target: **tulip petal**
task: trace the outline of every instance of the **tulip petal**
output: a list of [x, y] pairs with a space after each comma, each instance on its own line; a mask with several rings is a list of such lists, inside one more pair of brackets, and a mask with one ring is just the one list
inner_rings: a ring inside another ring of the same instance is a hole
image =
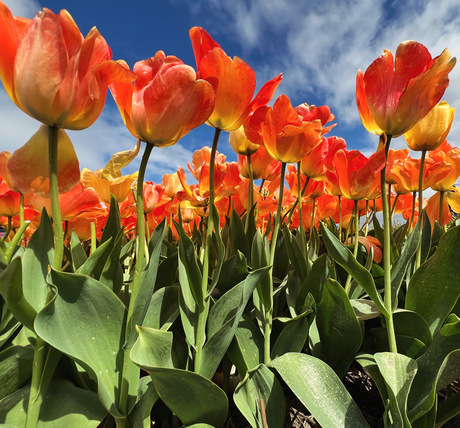
[[[49, 194], [49, 174], [48, 143], [49, 135], [48, 126], [42, 125], [38, 131], [31, 138], [25, 145], [15, 151], [7, 162], [7, 166], [16, 187], [21, 193], [27, 193], [32, 190], [40, 193]], [[60, 129], [58, 133], [58, 180], [59, 192], [63, 193], [69, 190], [79, 181], [80, 177], [79, 163], [72, 143], [65, 131]]]

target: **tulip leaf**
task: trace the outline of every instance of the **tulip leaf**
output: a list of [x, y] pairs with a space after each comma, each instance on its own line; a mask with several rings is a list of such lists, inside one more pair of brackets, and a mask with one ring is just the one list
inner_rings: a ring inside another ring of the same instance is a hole
[[[96, 393], [91, 391], [82, 389], [75, 386], [69, 380], [57, 379], [52, 381], [46, 393], [40, 409], [39, 420], [36, 428], [76, 427], [87, 428], [94, 428], [98, 427], [107, 414], [99, 401]], [[3, 426], [25, 426], [27, 411], [30, 386], [29, 385], [22, 388], [0, 401], [0, 423]]]
[[154, 387], [150, 376], [144, 376], [139, 381], [137, 397], [136, 402], [131, 412], [128, 417], [129, 422], [128, 426], [143, 428], [151, 428], [152, 424], [150, 416], [153, 406], [159, 397]]
[[206, 423], [216, 428], [220, 428], [224, 423], [227, 417], [228, 409], [228, 402], [226, 394], [215, 384], [208, 379], [196, 373], [178, 369], [143, 366], [144, 369], [148, 371], [152, 379], [156, 391], [163, 402], [182, 422], [185, 426], [201, 423]]
[[328, 253], [332, 256], [333, 260], [345, 269], [367, 293], [372, 300], [378, 307], [384, 316], [388, 318], [390, 315], [385, 307], [381, 297], [376, 288], [374, 280], [370, 272], [357, 261], [349, 249], [341, 243], [339, 239], [322, 224], [320, 225], [321, 231]]
[[391, 352], [383, 352], [374, 354], [375, 361], [384, 380], [389, 400], [389, 409], [393, 420], [389, 421], [387, 412], [385, 415], [385, 425], [397, 427], [411, 427], [407, 413], [407, 400], [412, 383], [417, 371], [417, 365], [416, 361], [404, 355]]
[[302, 283], [307, 276], [308, 272], [308, 263], [304, 255], [306, 252], [302, 252], [297, 241], [292, 234], [289, 228], [283, 228], [284, 240], [286, 248], [287, 253], [296, 273]]
[[214, 229], [212, 236], [213, 245], [212, 246], [215, 250], [217, 261], [213, 274], [211, 284], [207, 292], [207, 296], [210, 296], [217, 284], [220, 276], [225, 256], [225, 246], [222, 240], [220, 228], [220, 220], [218, 212], [215, 206], [213, 204], [210, 208], [210, 213], [213, 217]]
[[45, 306], [48, 289], [46, 281], [49, 267], [53, 262], [54, 254], [54, 236], [51, 221], [44, 208], [41, 217], [40, 225], [31, 237], [27, 247], [22, 257], [22, 272], [23, 294], [26, 300], [37, 312]]
[[[35, 332], [53, 347], [66, 354], [86, 369], [98, 384], [98, 393], [100, 401], [111, 414], [116, 417], [123, 417], [123, 412], [117, 408], [121, 386], [120, 381], [128, 382], [131, 406], [133, 405], [136, 394], [139, 371], [133, 363], [124, 361], [127, 357], [120, 346], [124, 341], [125, 330], [124, 323], [126, 310], [122, 303], [108, 287], [96, 280], [85, 275], [64, 273], [52, 270], [49, 276], [49, 281], [55, 288], [57, 292], [55, 296], [37, 316], [35, 322]], [[123, 373], [123, 381], [119, 372]]]
[[253, 428], [257, 428], [263, 426], [264, 418], [268, 427], [273, 428], [283, 428], [286, 410], [285, 398], [282, 387], [273, 372], [265, 364], [261, 364], [253, 369], [248, 371], [243, 379], [236, 388], [234, 395], [234, 402], [242, 414]]
[[323, 427], [334, 428], [352, 427], [357, 428], [370, 428], [356, 404], [335, 372], [324, 362], [310, 355], [298, 353], [287, 353], [273, 360], [269, 366], [275, 368], [287, 385]]
[[449, 230], [440, 240], [438, 248], [435, 254], [429, 259], [414, 273], [409, 284], [406, 299], [406, 309], [419, 313], [426, 321], [432, 334], [436, 333], [442, 325], [444, 321], [454, 307], [460, 295], [460, 271], [456, 265], [456, 261], [460, 260], [460, 225]]
[[120, 218], [120, 212], [119, 205], [117, 200], [113, 194], [111, 194], [110, 208], [108, 217], [101, 237], [100, 244], [102, 244], [111, 238], [115, 239], [121, 229]]
[[302, 283], [300, 291], [296, 301], [296, 309], [299, 314], [304, 311], [303, 305], [304, 306], [306, 298], [309, 293], [313, 296], [314, 300], [318, 303], [321, 299], [325, 284], [330, 272], [330, 263], [326, 254], [323, 254], [314, 261], [307, 276]]
[[15, 257], [0, 275], [0, 293], [7, 303], [10, 310], [14, 317], [30, 330], [34, 329], [33, 324], [37, 313], [35, 309], [27, 300], [23, 293], [23, 278], [22, 259], [19, 257]]
[[74, 230], [72, 230], [71, 239], [71, 250], [73, 270], [76, 271], [84, 264], [87, 259], [86, 253], [78, 236]]
[[143, 321], [142, 326], [162, 330], [168, 330], [179, 314], [179, 290], [178, 286], [169, 286], [157, 290], [152, 296]]
[[233, 340], [228, 350], [228, 355], [240, 374], [243, 375], [250, 369], [254, 368], [263, 361], [264, 344], [264, 340], [260, 330], [257, 326], [243, 315], [235, 332]]
[[32, 364], [34, 351], [32, 347], [12, 346], [0, 352], [0, 400], [5, 397], [14, 392], [25, 384], [31, 376], [32, 372]]
[[100, 275], [95, 278], [112, 290], [116, 294], [120, 293], [123, 283], [123, 273], [121, 268], [120, 255], [123, 236], [124, 238], [124, 233], [121, 228], [112, 241], [110, 254], [105, 261]]
[[233, 251], [235, 253], [239, 251], [249, 260], [251, 254], [250, 245], [247, 237], [244, 231], [244, 226], [242, 221], [239, 215], [233, 209], [231, 217], [229, 231], [229, 236]]
[[430, 410], [434, 403], [436, 391], [442, 388], [460, 376], [460, 368], [458, 357], [460, 339], [460, 319], [453, 314], [448, 320], [449, 322], [444, 325], [433, 338], [433, 340], [424, 354], [417, 359], [418, 369], [409, 397], [409, 415], [412, 421]]
[[[251, 258], [252, 268], [255, 269], [263, 268], [268, 266], [269, 254], [269, 250], [268, 241], [263, 237], [259, 229], [254, 236], [251, 251]], [[272, 284], [270, 282], [270, 278], [267, 271], [267, 274], [262, 278], [257, 286], [258, 295], [266, 311], [268, 311], [272, 308], [273, 304]]]
[[237, 253], [229, 258], [223, 263], [221, 273], [218, 279], [217, 288], [222, 294], [226, 292], [234, 286], [245, 279], [248, 273], [248, 269], [246, 257], [238, 250]]
[[316, 328], [318, 333], [318, 339], [312, 348], [312, 355], [325, 361], [340, 377], [344, 376], [361, 345], [363, 338], [361, 328], [356, 316], [353, 308], [343, 287], [336, 280], [328, 279], [325, 284], [321, 300], [317, 305], [317, 313], [312, 328]]
[[137, 327], [138, 337], [134, 345], [131, 350], [130, 355], [133, 362], [140, 366], [163, 367], [173, 368], [174, 367], [172, 359], [173, 335], [171, 332], [164, 331], [146, 327]]
[[76, 271], [76, 273], [90, 276], [96, 279], [98, 279], [110, 254], [112, 246], [113, 238], [109, 238], [109, 239], [99, 246]]
[[244, 281], [234, 287], [222, 296], [211, 309], [209, 313], [207, 327], [208, 339], [203, 349], [203, 360], [200, 373], [203, 377], [211, 378], [214, 374], [226, 352], [232, 340], [244, 310], [257, 285], [266, 274], [268, 268], [262, 268], [250, 273]]

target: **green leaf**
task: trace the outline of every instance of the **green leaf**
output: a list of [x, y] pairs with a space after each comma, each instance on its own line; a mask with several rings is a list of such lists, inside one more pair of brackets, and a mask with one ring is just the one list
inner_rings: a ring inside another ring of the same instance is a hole
[[273, 359], [286, 353], [291, 352], [301, 352], [308, 337], [309, 331], [309, 321], [307, 316], [314, 311], [311, 308], [303, 313], [293, 318], [278, 318], [274, 321], [282, 324], [282, 329], [273, 346], [271, 352], [271, 358]]
[[370, 300], [364, 299], [354, 299], [350, 300], [351, 307], [352, 306], [358, 321], [364, 321], [370, 319], [378, 318], [381, 314], [381, 313], [376, 304]]
[[429, 346], [432, 340], [432, 336], [428, 326], [426, 322], [421, 315], [415, 312], [399, 309], [394, 312], [393, 316], [395, 328], [396, 333], [416, 338], [427, 346]]
[[264, 341], [260, 329], [243, 315], [235, 332], [234, 338], [228, 350], [228, 354], [230, 358], [240, 374], [244, 375], [248, 370], [253, 368], [263, 361]]
[[168, 330], [179, 314], [179, 286], [169, 286], [160, 289], [155, 292], [152, 297], [143, 321], [142, 326], [162, 330]]
[[220, 276], [225, 256], [225, 246], [222, 240], [220, 228], [220, 219], [216, 208], [213, 204], [210, 208], [210, 213], [213, 217], [214, 229], [215, 229], [212, 236], [212, 241], [213, 243], [212, 247], [215, 252], [215, 256], [217, 260], [212, 278], [211, 284], [207, 292], [208, 296], [210, 296], [217, 284]]
[[[120, 345], [124, 342], [125, 327], [124, 322], [126, 309], [123, 304], [108, 287], [92, 278], [83, 275], [58, 272], [52, 270], [48, 281], [56, 287], [57, 293], [51, 301], [37, 316], [35, 322], [35, 330], [38, 335], [52, 346], [66, 354], [89, 371], [97, 381], [99, 398], [104, 407], [115, 417], [125, 416], [117, 407], [122, 382], [128, 382], [131, 401], [133, 405], [137, 389], [139, 371], [133, 363], [124, 363], [124, 358], [128, 358]], [[123, 373], [124, 380], [119, 376]]]
[[136, 325], [139, 326], [143, 325], [144, 319], [147, 313], [154, 290], [158, 269], [163, 238], [166, 226], [166, 218], [155, 229], [150, 240], [149, 246], [152, 250], [147, 268], [143, 271], [139, 289], [137, 294], [132, 296], [131, 298], [134, 304], [132, 316], [129, 324], [127, 328], [128, 334], [126, 346], [129, 350], [137, 338]]
[[222, 427], [227, 417], [228, 409], [228, 402], [226, 394], [216, 385], [208, 379], [198, 374], [192, 372], [171, 368], [143, 367], [150, 373], [155, 388], [159, 396], [163, 402], [173, 413], [177, 415], [184, 425], [191, 425], [199, 423], [205, 423], [217, 428]]
[[356, 281], [366, 292], [372, 300], [379, 308], [383, 315], [388, 319], [390, 315], [385, 307], [381, 297], [376, 288], [374, 280], [369, 271], [358, 262], [348, 248], [341, 243], [330, 231], [321, 224], [321, 232], [328, 252], [336, 263], [343, 267]]
[[242, 221], [238, 214], [233, 209], [230, 222], [229, 233], [230, 241], [235, 254], [238, 250], [245, 255], [246, 259], [249, 259], [250, 255], [250, 245], [247, 237], [244, 231], [244, 226]]
[[395, 309], [397, 305], [397, 298], [401, 285], [406, 273], [406, 271], [417, 250], [420, 241], [421, 217], [420, 217], [415, 226], [412, 232], [409, 236], [404, 246], [400, 256], [396, 260], [392, 267], [391, 272], [392, 297], [393, 309]]
[[[37, 428], [58, 428], [65, 427], [94, 428], [98, 427], [107, 414], [106, 410], [101, 406], [96, 393], [76, 387], [70, 382], [66, 380], [53, 380], [48, 389], [41, 407]], [[25, 426], [30, 386], [26, 386], [0, 401], [0, 423], [16, 427]]]
[[75, 230], [72, 230], [71, 239], [71, 250], [73, 270], [76, 271], [84, 264], [87, 259], [86, 253], [77, 234], [76, 234]]
[[22, 267], [21, 258], [15, 257], [1, 274], [0, 277], [0, 292], [7, 303], [10, 310], [14, 317], [29, 329], [33, 331], [33, 324], [37, 313], [35, 309], [28, 301], [24, 295]]
[[248, 269], [246, 257], [240, 251], [236, 251], [238, 252], [223, 263], [222, 269], [216, 286], [222, 294], [226, 292], [234, 286], [245, 279], [248, 273]]
[[0, 399], [1, 399], [12, 393], [21, 387], [31, 377], [33, 356], [34, 352], [32, 347], [13, 346], [8, 348], [0, 353]]
[[119, 205], [117, 200], [112, 193], [111, 195], [110, 208], [108, 218], [102, 234], [100, 245], [112, 238], [114, 241], [121, 229], [120, 220], [120, 214]]
[[[251, 256], [252, 268], [255, 269], [263, 268], [268, 266], [269, 254], [269, 248], [268, 241], [262, 237], [260, 230], [258, 230], [254, 236], [251, 251]], [[272, 307], [273, 303], [272, 286], [268, 272], [261, 280], [257, 286], [258, 295], [266, 311], [269, 311]]]
[[137, 327], [138, 334], [138, 338], [131, 350], [130, 355], [133, 362], [140, 366], [163, 367], [174, 368], [172, 358], [173, 336], [172, 332], [163, 331], [146, 327]]
[[[456, 352], [459, 348], [460, 338], [460, 320], [454, 316], [453, 322], [445, 324], [433, 338], [433, 340], [425, 353], [417, 359], [418, 369], [409, 397], [409, 416], [412, 421], [430, 410], [434, 402], [436, 391], [440, 389], [453, 380], [451, 376], [460, 376], [457, 356]], [[454, 351], [455, 355], [451, 355]]]
[[288, 386], [323, 427], [334, 428], [352, 427], [354, 428], [369, 427], [358, 407], [335, 372], [324, 362], [310, 355], [297, 353], [288, 353], [271, 361], [270, 366], [276, 369]]
[[[392, 427], [401, 427], [408, 428], [412, 426], [407, 415], [407, 399], [409, 394], [410, 388], [417, 371], [417, 363], [412, 359], [400, 354], [389, 352], [375, 353], [374, 357], [381, 374], [384, 379], [389, 399], [389, 409], [392, 417], [391, 422]], [[385, 416], [386, 426], [390, 426], [390, 421], [386, 412]]]
[[336, 280], [328, 279], [325, 284], [321, 301], [318, 303], [316, 317], [313, 325], [316, 326], [319, 336], [319, 341], [315, 343], [312, 349], [312, 354], [326, 362], [340, 377], [344, 376], [361, 345], [363, 337], [360, 325], [346, 293], [342, 286]]
[[155, 403], [159, 398], [154, 387], [150, 376], [144, 376], [139, 381], [138, 391], [136, 403], [128, 417], [129, 426], [143, 428], [151, 428], [152, 424], [150, 416], [152, 408]]
[[110, 254], [105, 261], [100, 275], [95, 277], [97, 279], [108, 287], [116, 294], [120, 293], [123, 283], [123, 273], [121, 268], [120, 255], [122, 244], [122, 239], [124, 238], [124, 234], [123, 230], [120, 230], [113, 240], [110, 238], [108, 239], [112, 241]]
[[311, 294], [315, 300], [315, 302], [320, 302], [325, 284], [330, 275], [330, 263], [326, 254], [323, 254], [314, 261], [308, 275], [303, 282], [296, 303], [297, 314], [303, 312], [306, 299], [308, 294]]
[[52, 225], [50, 219], [46, 213], [46, 210], [43, 210], [39, 227], [32, 236], [22, 258], [22, 268], [23, 294], [26, 300], [37, 312], [45, 306], [48, 288], [46, 281], [49, 267], [53, 262], [54, 254], [54, 238]]
[[210, 310], [207, 325], [208, 339], [203, 349], [203, 359], [200, 374], [210, 379], [214, 374], [226, 352], [232, 340], [243, 312], [258, 283], [266, 274], [268, 268], [262, 268], [250, 273], [244, 281], [234, 287], [222, 296]]
[[302, 283], [307, 276], [308, 272], [308, 264], [306, 259], [291, 231], [287, 227], [283, 229], [284, 238], [287, 253], [296, 273]]
[[109, 257], [111, 250], [111, 245], [113, 240], [114, 239], [110, 238], [99, 246], [87, 259], [76, 271], [76, 273], [90, 276], [95, 278], [95, 279], [99, 278], [108, 257]]
[[445, 233], [440, 240], [436, 253], [415, 272], [410, 281], [406, 298], [406, 309], [419, 313], [426, 321], [432, 334], [439, 330], [447, 317], [453, 308], [460, 294], [460, 270], [456, 264], [460, 257], [460, 225]]
[[272, 371], [263, 364], [261, 364], [247, 372], [244, 378], [237, 387], [234, 394], [234, 402], [243, 415], [253, 428], [257, 428], [263, 426], [263, 421], [262, 412], [266, 413], [265, 414], [267, 426], [271, 428], [283, 427], [286, 410], [285, 399], [282, 387]]

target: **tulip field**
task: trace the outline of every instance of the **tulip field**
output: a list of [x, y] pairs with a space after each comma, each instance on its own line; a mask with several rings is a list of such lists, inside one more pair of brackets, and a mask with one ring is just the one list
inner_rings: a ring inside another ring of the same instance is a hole
[[[329, 428], [392, 427], [452, 427], [460, 425], [460, 193], [455, 184], [460, 176], [460, 150], [449, 137], [455, 110], [443, 99], [455, 61], [447, 49], [434, 56], [417, 41], [403, 41], [394, 52], [386, 51], [356, 75], [356, 104], [364, 127], [375, 136], [375, 152], [369, 156], [348, 148], [345, 140], [334, 133], [335, 117], [329, 106], [293, 105], [283, 90], [282, 74], [273, 77], [256, 93], [256, 73], [242, 58], [229, 56], [205, 29], [196, 26], [189, 31], [196, 68], [160, 51], [130, 67], [124, 60], [114, 61], [107, 42], [95, 27], [84, 37], [68, 11], [41, 10], [33, 20], [15, 16], [0, 0], [0, 78], [12, 104], [37, 121], [37, 132], [13, 152], [0, 152], [0, 388], [0, 426], [21, 428], [230, 427], [275, 428], [309, 426]], [[68, 130], [86, 130], [101, 115], [109, 91], [119, 109], [122, 120], [133, 137], [133, 149], [115, 153], [99, 170], [81, 169]], [[214, 127], [214, 138], [173, 174], [163, 174], [161, 184], [145, 180], [146, 168], [159, 146], [166, 150], [200, 125]], [[218, 145], [226, 138], [239, 158], [229, 163]], [[136, 173], [124, 175], [121, 170], [142, 154]], [[405, 139], [407, 149], [391, 149], [392, 139]]]

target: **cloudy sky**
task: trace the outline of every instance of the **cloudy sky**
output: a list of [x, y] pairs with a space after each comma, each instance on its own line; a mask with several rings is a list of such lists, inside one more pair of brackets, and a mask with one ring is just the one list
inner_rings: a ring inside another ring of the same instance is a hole
[[[435, 57], [447, 47], [452, 55], [460, 58], [460, 3], [456, 0], [425, 1], [421, 0], [331, 0], [324, 2], [305, 0], [136, 0], [129, 2], [122, 0], [3, 0], [16, 15], [32, 18], [40, 8], [47, 7], [56, 12], [63, 8], [70, 12], [84, 35], [94, 26], [98, 28], [113, 50], [113, 59], [124, 59], [132, 67], [136, 61], [153, 56], [158, 49], [181, 58], [185, 63], [196, 66], [187, 30], [196, 25], [205, 28], [230, 56], [239, 56], [255, 69], [259, 88], [267, 80], [283, 71], [284, 77], [276, 96], [282, 93], [290, 96], [293, 106], [304, 102], [317, 105], [329, 105], [338, 125], [331, 133], [345, 138], [350, 149], [359, 149], [368, 155], [375, 150], [377, 137], [366, 132], [361, 124], [355, 102], [355, 77], [358, 69], [364, 69], [387, 48], [394, 52], [398, 44], [404, 40], [413, 39], [423, 43]], [[107, 105], [100, 119], [90, 129], [69, 133], [80, 160], [80, 166], [95, 169], [103, 167], [112, 153], [132, 147], [136, 142], [127, 132], [109, 93]], [[162, 174], [174, 172], [178, 165], [185, 166], [190, 159], [193, 151], [212, 142], [213, 129], [203, 124], [173, 147], [153, 150], [146, 178], [159, 182]], [[40, 125], [17, 108], [1, 88], [0, 93], [0, 150], [14, 150], [24, 144]], [[443, 99], [459, 111], [448, 139], [452, 145], [460, 146], [460, 65], [449, 74], [451, 83]], [[228, 143], [228, 135], [222, 134], [218, 149], [231, 160], [236, 159]], [[392, 148], [405, 148], [405, 140], [401, 137], [392, 141]], [[128, 173], [138, 169], [139, 158], [124, 171]]]

